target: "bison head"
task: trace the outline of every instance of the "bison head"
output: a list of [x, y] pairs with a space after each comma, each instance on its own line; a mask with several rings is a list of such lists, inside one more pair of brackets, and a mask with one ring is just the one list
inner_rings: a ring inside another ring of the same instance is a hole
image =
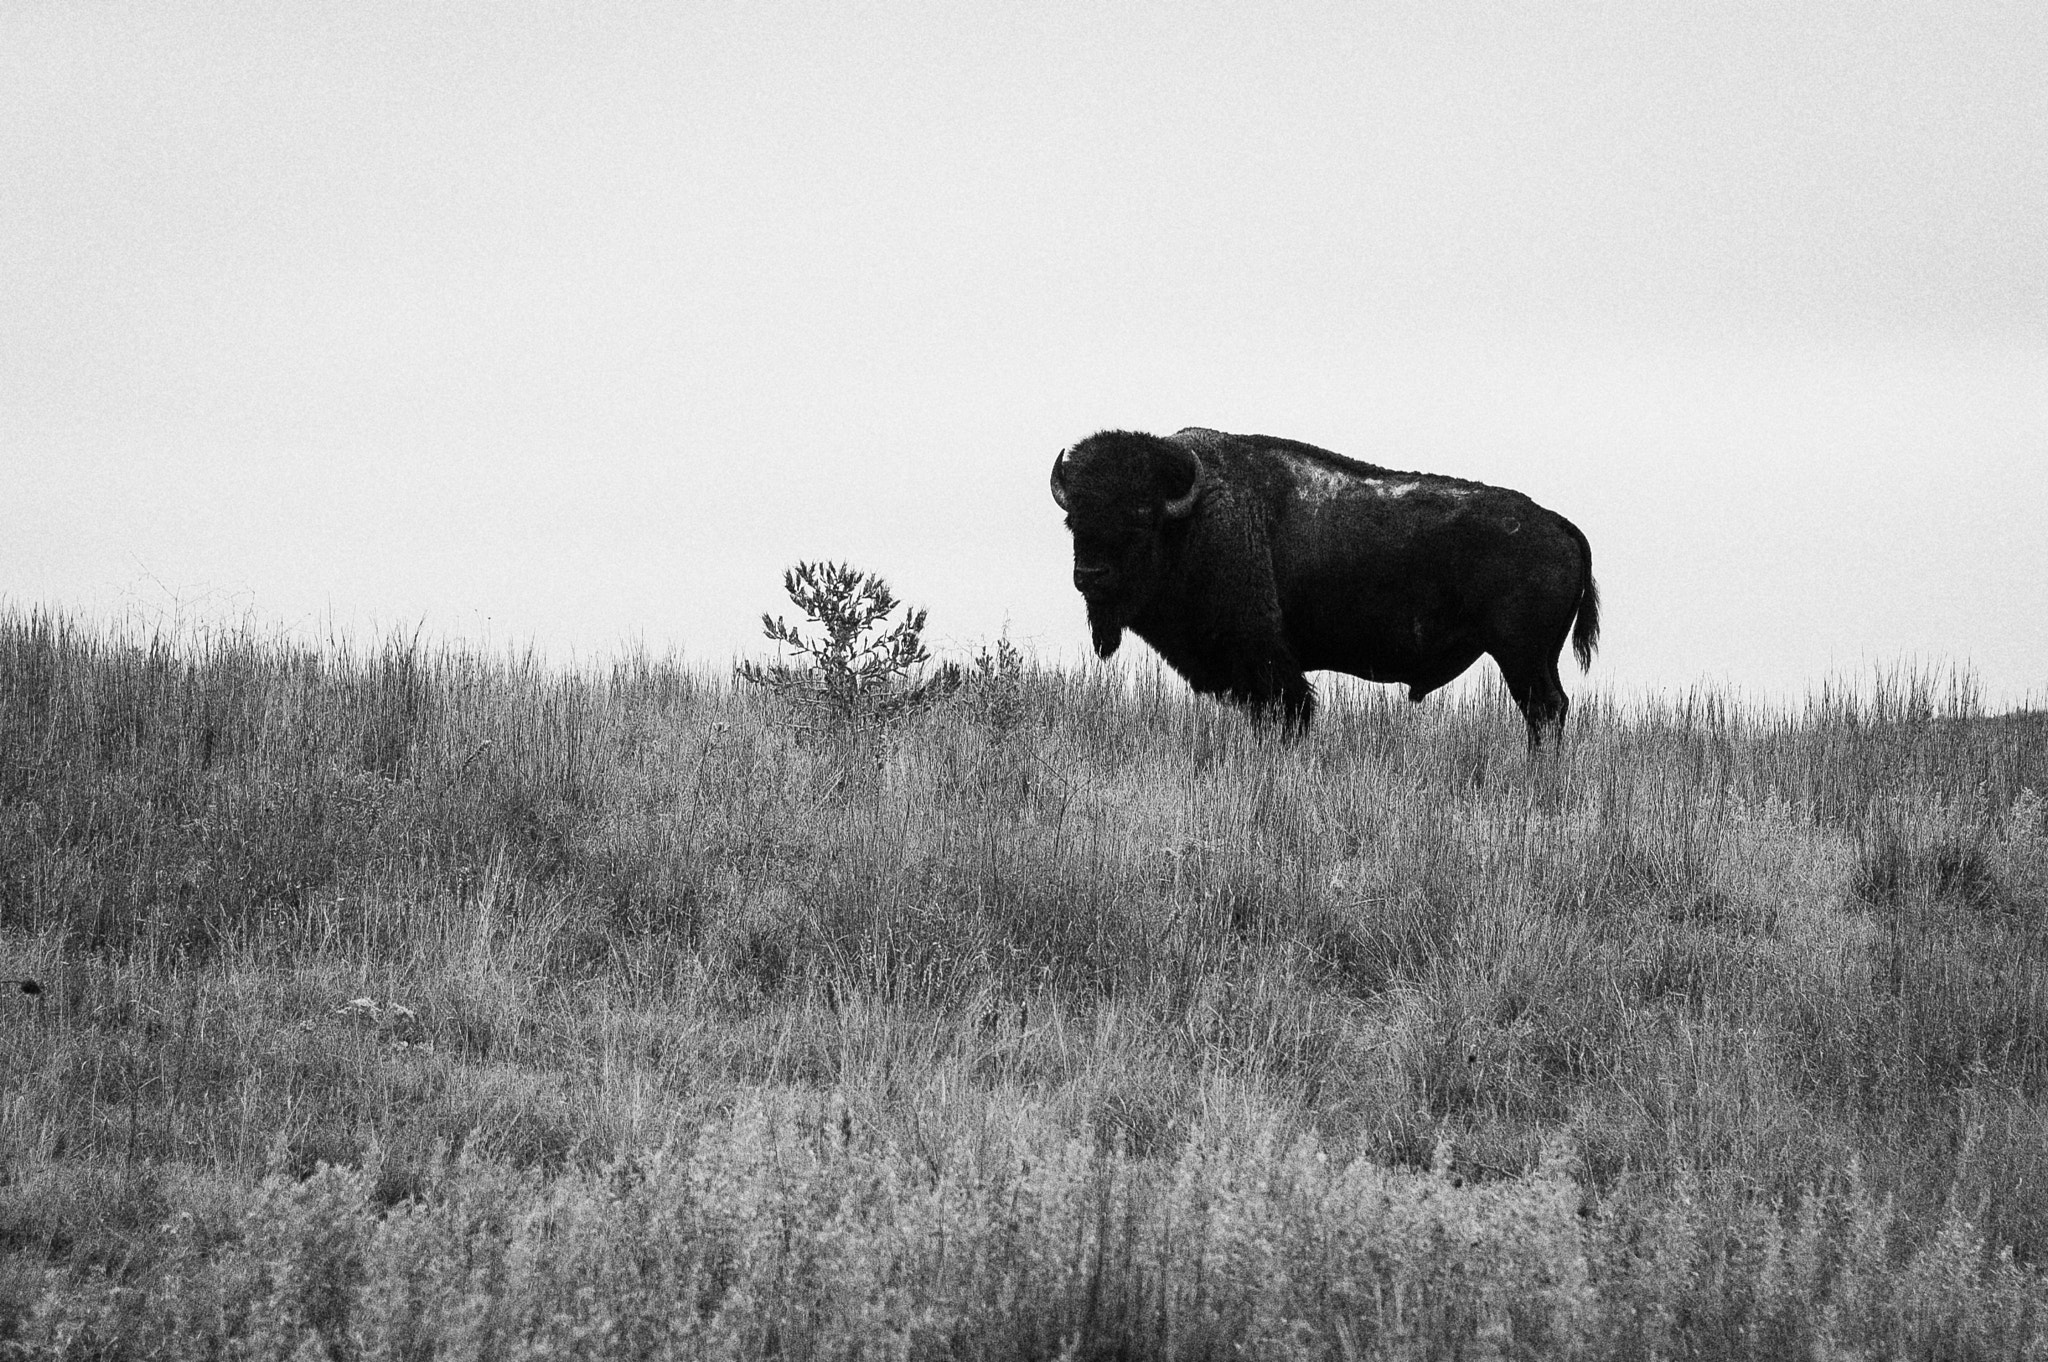
[[1202, 490], [1202, 468], [1192, 450], [1157, 436], [1109, 430], [1091, 437], [1056, 457], [1051, 476], [1052, 497], [1065, 513], [1074, 544], [1074, 583], [1085, 599], [1095, 650], [1105, 659], [1115, 652], [1124, 629], [1140, 614], [1170, 570], [1172, 543], [1182, 522], [1194, 512]]

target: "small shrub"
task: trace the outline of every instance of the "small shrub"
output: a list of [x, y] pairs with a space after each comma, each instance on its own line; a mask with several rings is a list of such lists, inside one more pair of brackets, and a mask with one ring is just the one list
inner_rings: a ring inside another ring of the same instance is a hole
[[810, 637], [780, 617], [763, 614], [764, 635], [809, 661], [796, 664], [742, 662], [737, 669], [741, 679], [768, 689], [806, 715], [805, 728], [857, 735], [878, 729], [959, 685], [958, 668], [943, 668], [933, 677], [913, 682], [910, 675], [930, 658], [921, 637], [928, 613], [912, 608], [893, 624], [886, 623], [899, 604], [884, 579], [840, 563], [799, 563], [785, 573], [784, 588], [791, 600], [822, 633]]

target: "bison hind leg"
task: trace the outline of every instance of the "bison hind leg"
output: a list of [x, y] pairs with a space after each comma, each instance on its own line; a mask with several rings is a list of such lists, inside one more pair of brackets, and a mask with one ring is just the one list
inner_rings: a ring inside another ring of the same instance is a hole
[[1529, 747], [1532, 753], [1541, 750], [1546, 736], [1557, 742], [1561, 742], [1570, 703], [1562, 685], [1555, 658], [1528, 668], [1501, 666], [1502, 674], [1511, 696], [1523, 714], [1528, 729]]

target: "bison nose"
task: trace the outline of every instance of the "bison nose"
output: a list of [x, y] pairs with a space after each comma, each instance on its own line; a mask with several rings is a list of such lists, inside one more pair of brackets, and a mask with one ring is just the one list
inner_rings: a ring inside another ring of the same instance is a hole
[[1084, 592], [1101, 583], [1109, 574], [1109, 569], [1102, 567], [1077, 567], [1073, 570], [1073, 580], [1077, 589]]

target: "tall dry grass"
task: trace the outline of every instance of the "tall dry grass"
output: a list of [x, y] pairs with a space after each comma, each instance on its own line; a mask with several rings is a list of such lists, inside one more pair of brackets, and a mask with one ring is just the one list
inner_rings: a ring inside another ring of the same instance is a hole
[[1506, 702], [1484, 694], [1416, 707], [1347, 688], [1311, 739], [1291, 746], [1164, 678], [990, 666], [954, 697], [880, 736], [797, 735], [771, 697], [647, 656], [579, 672], [419, 644], [308, 649], [242, 632], [142, 639], [18, 610], [0, 617], [0, 974], [40, 980], [0, 1021], [0, 1350], [28, 1356], [1001, 1355], [2000, 1356], [2047, 1351], [2040, 1261], [2048, 1246], [2048, 720], [1982, 714], [1968, 687], [1905, 672], [1783, 711], [1704, 691], [1639, 704], [1584, 697], [1563, 755], [1532, 766]]

